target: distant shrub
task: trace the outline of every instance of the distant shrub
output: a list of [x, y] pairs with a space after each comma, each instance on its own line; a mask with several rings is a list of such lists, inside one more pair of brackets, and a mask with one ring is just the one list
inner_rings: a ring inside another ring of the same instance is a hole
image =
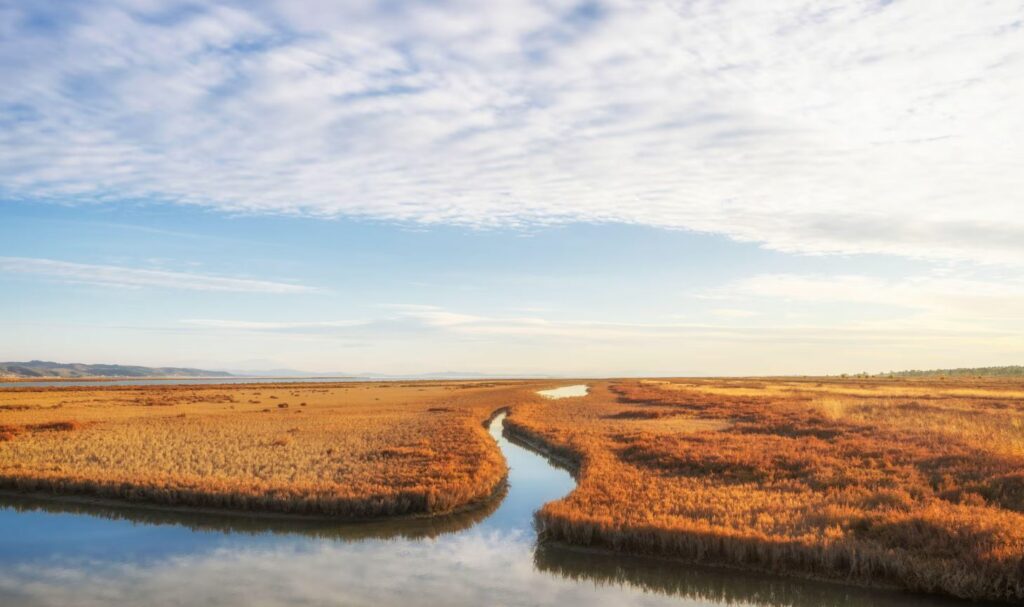
[[84, 425], [76, 421], [68, 420], [66, 421], [59, 421], [28, 425], [27, 428], [31, 431], [36, 432], [59, 431], [74, 431], [79, 429]]

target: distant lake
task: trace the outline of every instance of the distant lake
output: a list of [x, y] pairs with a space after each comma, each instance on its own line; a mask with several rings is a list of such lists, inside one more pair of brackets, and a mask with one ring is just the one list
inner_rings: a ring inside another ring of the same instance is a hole
[[566, 386], [548, 390], [544, 390], [538, 391], [538, 394], [550, 399], [556, 399], [587, 396], [588, 390], [588, 386], [584, 384]]

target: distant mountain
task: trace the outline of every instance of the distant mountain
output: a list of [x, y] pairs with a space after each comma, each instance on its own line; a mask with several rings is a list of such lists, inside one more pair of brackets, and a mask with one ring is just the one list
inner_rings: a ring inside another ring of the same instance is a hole
[[968, 368], [924, 370], [909, 370], [879, 374], [897, 377], [930, 377], [937, 376], [960, 377], [973, 377], [977, 376], [988, 377], [1024, 377], [1024, 366], [1018, 365], [1011, 366]]
[[54, 377], [67, 378], [115, 377], [232, 377], [231, 373], [190, 368], [161, 367], [161, 368], [107, 364], [62, 363], [34, 360], [26, 362], [0, 362], [0, 377], [29, 378]]
[[343, 372], [310, 372], [284, 368], [277, 368], [219, 371], [180, 367], [152, 367], [104, 364], [63, 363], [33, 360], [26, 362], [0, 362], [0, 377], [24, 379], [37, 378], [70, 378], [115, 377], [136, 378], [149, 377], [153, 378], [176, 377], [240, 377], [313, 378], [343, 378], [349, 380], [453, 380], [537, 378], [550, 378], [554, 376], [534, 374], [492, 374], [472, 372], [441, 372], [414, 374], [388, 374], [372, 372], [355, 373]]

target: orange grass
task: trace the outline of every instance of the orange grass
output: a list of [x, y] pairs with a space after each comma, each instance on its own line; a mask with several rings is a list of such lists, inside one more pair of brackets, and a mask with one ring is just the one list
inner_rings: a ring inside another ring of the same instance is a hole
[[950, 381], [898, 380], [680, 380], [676, 382], [623, 381], [591, 384], [591, 394], [585, 398], [532, 403], [514, 409], [505, 426], [522, 437], [542, 442], [578, 464], [579, 487], [564, 499], [547, 504], [536, 516], [545, 536], [567, 543], [808, 576], [942, 593], [968, 598], [1024, 601], [1024, 381], [964, 380]]
[[452, 512], [487, 500], [501, 487], [506, 470], [503, 457], [481, 423], [522, 388], [516, 385], [461, 382], [407, 384], [301, 384], [209, 386], [81, 387], [54, 389], [17, 388], [0, 391], [0, 488], [25, 492], [59, 492], [199, 508], [219, 508], [355, 518]]

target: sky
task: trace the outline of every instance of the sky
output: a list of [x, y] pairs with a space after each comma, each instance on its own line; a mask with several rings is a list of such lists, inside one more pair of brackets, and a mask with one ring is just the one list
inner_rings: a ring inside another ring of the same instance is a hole
[[189, 366], [217, 369], [409, 374], [433, 372], [571, 376], [813, 374], [1024, 363], [1024, 28], [1024, 1], [524, 1], [374, 1], [262, 1], [203, 3], [155, 0], [0, 2], [0, 228], [0, 359]]

